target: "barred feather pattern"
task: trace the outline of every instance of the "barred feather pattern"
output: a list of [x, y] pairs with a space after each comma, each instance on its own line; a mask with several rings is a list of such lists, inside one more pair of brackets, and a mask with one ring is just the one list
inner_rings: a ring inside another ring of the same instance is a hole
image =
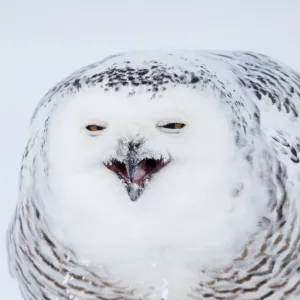
[[[271, 155], [266, 158], [270, 163], [266, 163], [270, 189], [269, 199], [261, 199], [268, 202], [269, 212], [261, 221], [260, 230], [250, 237], [247, 244], [229, 265], [216, 270], [203, 270], [203, 278], [197, 286], [192, 286], [186, 293], [186, 299], [234, 299], [241, 300], [246, 299], [291, 300], [300, 298], [300, 258], [299, 179], [299, 167], [300, 137], [279, 127], [279, 128], [263, 128], [263, 133], [276, 154], [276, 159]], [[36, 186], [38, 181], [47, 178], [47, 154], [44, 146], [47, 141], [47, 125], [49, 116], [45, 120], [43, 128], [33, 134], [24, 152], [20, 183], [20, 197], [7, 236], [7, 243], [11, 273], [18, 279], [23, 298], [27, 300], [56, 299], [144, 300], [151, 299], [151, 288], [143, 294], [121, 281], [115, 282], [100, 275], [97, 269], [89, 263], [84, 263], [76, 257], [76, 251], [65, 246], [52, 235], [43, 212], [43, 206], [38, 197], [43, 197], [43, 193]], [[254, 114], [259, 125], [262, 117], [259, 113], [266, 105], [271, 112], [281, 113], [284, 118], [292, 120], [300, 129], [299, 113], [300, 105], [300, 77], [296, 72], [264, 55], [247, 52], [235, 52], [199, 51], [193, 53], [194, 59], [184, 57], [185, 52], [177, 54], [180, 59], [191, 61], [195, 64], [205, 61], [205, 66], [209, 69], [208, 61], [222, 61], [231, 70], [237, 85], [245, 90], [246, 96], [240, 101], [252, 101], [259, 108]], [[95, 64], [75, 73], [50, 91], [42, 101], [35, 114], [34, 119], [44, 110], [52, 112], [56, 109], [53, 99], [59, 94], [74, 92], [81, 85], [97, 84], [87, 80], [86, 72], [90, 72], [99, 65]], [[200, 73], [193, 76], [194, 82], [203, 83], [206, 74]], [[220, 89], [226, 91], [226, 83], [219, 82]], [[42, 135], [42, 143], [37, 143], [38, 135]], [[216, 80], [217, 76], [211, 76], [209, 80]], [[40, 153], [42, 159], [38, 159], [36, 153]], [[235, 105], [229, 100], [230, 105]], [[188, 51], [187, 56], [192, 55]]]

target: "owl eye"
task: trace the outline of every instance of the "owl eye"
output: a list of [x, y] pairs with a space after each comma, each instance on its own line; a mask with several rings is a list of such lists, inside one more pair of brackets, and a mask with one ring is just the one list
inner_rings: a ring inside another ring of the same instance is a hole
[[161, 127], [168, 129], [181, 129], [186, 126], [185, 125], [184, 123], [183, 123], [176, 122], [172, 123], [169, 123], [162, 126]]
[[181, 129], [183, 129], [186, 125], [184, 123], [180, 122], [169, 122], [171, 123], [167, 123], [159, 124], [157, 125], [158, 129], [164, 132], [169, 133], [179, 133]]
[[94, 124], [92, 124], [87, 126], [86, 125], [86, 129], [93, 132], [104, 130], [106, 128], [103, 126], [98, 125]]

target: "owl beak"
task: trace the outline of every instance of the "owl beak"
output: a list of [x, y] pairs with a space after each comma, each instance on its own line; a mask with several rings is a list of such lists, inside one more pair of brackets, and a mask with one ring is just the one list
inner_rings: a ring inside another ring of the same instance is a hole
[[136, 171], [138, 166], [139, 162], [135, 157], [136, 156], [131, 156], [129, 155], [124, 162], [126, 171], [127, 177], [130, 183], [134, 183]]
[[136, 201], [142, 193], [153, 174], [158, 172], [170, 162], [163, 159], [164, 158], [159, 159], [151, 158], [140, 158], [136, 151], [131, 151], [129, 150], [126, 155], [122, 160], [114, 159], [104, 165], [112, 171], [125, 183], [129, 196], [132, 201]]

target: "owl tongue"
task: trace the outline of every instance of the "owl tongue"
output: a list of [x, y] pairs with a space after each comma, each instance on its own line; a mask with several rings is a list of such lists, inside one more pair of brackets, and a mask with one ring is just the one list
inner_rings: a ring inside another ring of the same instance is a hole
[[140, 165], [142, 164], [138, 164], [134, 171], [133, 175], [132, 180], [130, 180], [127, 172], [126, 171], [126, 176], [132, 183], [140, 185], [144, 180], [144, 179], [147, 174], [147, 170]]

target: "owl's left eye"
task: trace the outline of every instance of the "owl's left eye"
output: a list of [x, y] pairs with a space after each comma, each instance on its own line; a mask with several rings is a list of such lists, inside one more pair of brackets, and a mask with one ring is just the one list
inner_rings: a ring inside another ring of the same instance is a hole
[[92, 132], [94, 132], [101, 131], [105, 129], [105, 126], [103, 126], [95, 124], [91, 124], [91, 125], [86, 126], [86, 129]]
[[157, 124], [157, 128], [162, 131], [168, 133], [178, 133], [187, 125], [181, 122], [165, 122], [163, 123]]
[[184, 123], [175, 122], [173, 123], [168, 123], [164, 125], [160, 126], [167, 129], [181, 129], [186, 126], [185, 125]]

